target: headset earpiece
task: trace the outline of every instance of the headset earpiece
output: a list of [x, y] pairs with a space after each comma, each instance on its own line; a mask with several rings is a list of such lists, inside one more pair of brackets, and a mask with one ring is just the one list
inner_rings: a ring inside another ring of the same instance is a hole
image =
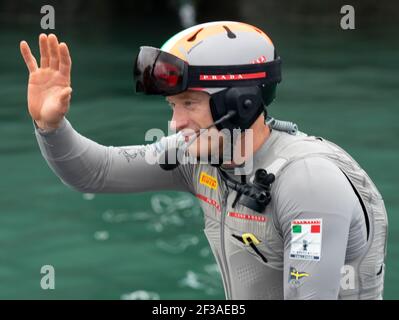
[[260, 87], [232, 87], [211, 95], [210, 103], [211, 111], [214, 121], [216, 121], [226, 114], [231, 110], [235, 111], [235, 116], [215, 126], [220, 130], [226, 128], [232, 131], [234, 129], [238, 128], [242, 130], [248, 129], [263, 111], [262, 93]]
[[261, 87], [262, 96], [263, 102], [265, 107], [271, 104], [275, 98], [276, 96], [276, 92], [277, 84], [269, 84]]

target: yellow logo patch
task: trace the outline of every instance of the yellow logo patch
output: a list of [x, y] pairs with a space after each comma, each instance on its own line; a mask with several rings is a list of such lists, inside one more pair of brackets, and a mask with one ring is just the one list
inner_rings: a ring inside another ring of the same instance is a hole
[[216, 190], [218, 186], [218, 182], [216, 178], [207, 174], [208, 173], [202, 172], [201, 171], [200, 179], [200, 183], [212, 189]]

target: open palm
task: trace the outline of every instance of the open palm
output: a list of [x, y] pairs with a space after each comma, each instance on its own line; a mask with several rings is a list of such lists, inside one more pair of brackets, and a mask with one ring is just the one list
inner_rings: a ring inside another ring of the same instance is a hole
[[28, 109], [31, 116], [40, 128], [45, 129], [50, 129], [57, 128], [59, 124], [68, 110], [72, 91], [70, 85], [71, 59], [67, 45], [64, 43], [59, 44], [56, 36], [52, 34], [48, 35], [42, 34], [39, 36], [40, 56], [40, 69], [38, 66], [36, 60], [32, 54], [28, 45], [24, 40], [20, 44], [21, 53], [29, 70], [28, 99]]

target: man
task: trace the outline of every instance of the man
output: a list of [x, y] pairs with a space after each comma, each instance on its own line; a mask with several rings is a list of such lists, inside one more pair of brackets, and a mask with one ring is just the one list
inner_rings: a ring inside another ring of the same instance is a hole
[[[259, 29], [243, 23], [222, 21], [198, 25], [178, 33], [160, 48], [142, 47], [135, 62], [136, 91], [164, 95], [173, 109], [172, 128], [179, 132], [152, 145], [127, 147], [104, 147], [78, 134], [64, 116], [68, 110], [72, 90], [70, 86], [71, 60], [66, 43], [59, 44], [55, 35], [39, 35], [41, 60], [39, 68], [26, 42], [21, 42], [21, 51], [30, 73], [28, 91], [28, 109], [34, 121], [36, 135], [42, 154], [54, 172], [68, 185], [82, 192], [138, 192], [150, 190], [182, 190], [190, 192], [199, 199], [204, 212], [205, 232], [221, 272], [227, 299], [382, 299], [385, 267], [387, 219], [383, 200], [370, 178], [346, 152], [327, 140], [298, 132], [291, 123], [265, 119], [265, 107], [274, 100], [277, 83], [281, 81], [280, 60], [269, 37]], [[175, 151], [184, 150], [183, 155], [174, 162], [169, 161], [171, 138], [178, 141]], [[183, 161], [187, 157], [202, 161]], [[166, 163], [160, 163], [164, 156]]]

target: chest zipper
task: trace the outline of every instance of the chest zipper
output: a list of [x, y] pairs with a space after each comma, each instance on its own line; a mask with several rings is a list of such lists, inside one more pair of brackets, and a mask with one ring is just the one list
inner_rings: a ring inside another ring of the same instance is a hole
[[227, 185], [226, 184], [226, 189], [222, 202], [222, 207], [223, 207], [221, 219], [221, 234], [220, 236], [221, 240], [221, 244], [222, 258], [225, 269], [226, 285], [226, 296], [227, 300], [231, 300], [231, 283], [227, 260], [225, 248], [225, 240], [224, 236], [225, 220], [227, 213], [227, 205], [228, 193], [229, 193]]

